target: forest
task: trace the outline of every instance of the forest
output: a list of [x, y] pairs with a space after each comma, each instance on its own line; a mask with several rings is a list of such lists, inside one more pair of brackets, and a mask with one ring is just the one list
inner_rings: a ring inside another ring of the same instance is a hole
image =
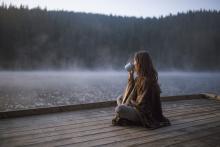
[[128, 59], [133, 55], [135, 51], [142, 50], [147, 50], [150, 54], [156, 69], [163, 71], [177, 70], [188, 71], [220, 71], [220, 12], [215, 10], [202, 10], [183, 12], [157, 17], [130, 17], [110, 15], [106, 15], [86, 13], [61, 10], [48, 10], [45, 8], [36, 7], [31, 9], [26, 6], [22, 6], [18, 7], [10, 5], [1, 4], [0, 9], [0, 70], [77, 70], [81, 69], [96, 70], [102, 69], [107, 70], [122, 70]]

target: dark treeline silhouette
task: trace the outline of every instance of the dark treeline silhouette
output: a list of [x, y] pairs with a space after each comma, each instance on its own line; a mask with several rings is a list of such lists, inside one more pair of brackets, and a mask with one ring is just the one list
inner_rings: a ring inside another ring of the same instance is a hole
[[142, 49], [148, 50], [151, 55], [156, 68], [160, 70], [169, 70], [173, 69], [184, 70], [220, 70], [220, 11], [211, 10], [189, 11], [186, 13], [179, 13], [175, 15], [147, 18], [126, 17], [85, 13], [80, 13], [65, 11], [49, 11], [45, 9], [37, 8], [30, 9], [25, 6], [16, 7], [2, 4], [0, 7], [0, 69], [5, 70], [21, 70], [44, 69], [71, 69], [79, 67], [89, 69], [105, 68], [116, 69], [122, 69], [129, 56], [136, 51]]

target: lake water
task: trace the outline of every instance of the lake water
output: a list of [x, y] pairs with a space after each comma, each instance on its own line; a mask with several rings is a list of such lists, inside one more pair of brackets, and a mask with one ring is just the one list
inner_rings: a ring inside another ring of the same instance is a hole
[[[62, 105], [67, 105], [74, 104], [95, 102], [109, 100], [115, 100], [118, 95], [123, 93], [127, 80], [127, 72], [69, 72], [54, 72], [50, 71], [32, 72], [5, 72], [1, 71], [0, 74], [0, 111], [24, 109], [30, 108], [43, 107]], [[208, 92], [213, 93], [220, 94], [220, 73], [209, 73], [181, 72], [159, 72], [159, 83], [161, 87], [162, 91], [161, 96], [189, 94], [201, 93]]]

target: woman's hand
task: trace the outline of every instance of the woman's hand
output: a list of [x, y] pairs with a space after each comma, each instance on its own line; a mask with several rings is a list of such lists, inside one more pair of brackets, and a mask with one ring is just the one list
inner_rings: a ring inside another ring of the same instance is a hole
[[136, 104], [136, 103], [132, 98], [130, 101], [130, 105], [133, 106], [137, 105]]
[[134, 77], [134, 70], [130, 70], [132, 71], [129, 71], [128, 75], [128, 79], [132, 79], [133, 81]]

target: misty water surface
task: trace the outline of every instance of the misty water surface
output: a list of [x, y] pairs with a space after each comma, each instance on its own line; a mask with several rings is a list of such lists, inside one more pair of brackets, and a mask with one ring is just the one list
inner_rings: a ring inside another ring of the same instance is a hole
[[[95, 102], [109, 100], [114, 100], [117, 96], [123, 92], [126, 85], [127, 79], [127, 72], [56, 72], [47, 71], [45, 72], [38, 72], [0, 72], [0, 111], [32, 108], [39, 107], [44, 107], [62, 105], [67, 105], [74, 104]], [[162, 91], [161, 96], [173, 95], [190, 94], [208, 92], [220, 94], [220, 73], [209, 73], [163, 72], [159, 72], [159, 83], [161, 87]]]

